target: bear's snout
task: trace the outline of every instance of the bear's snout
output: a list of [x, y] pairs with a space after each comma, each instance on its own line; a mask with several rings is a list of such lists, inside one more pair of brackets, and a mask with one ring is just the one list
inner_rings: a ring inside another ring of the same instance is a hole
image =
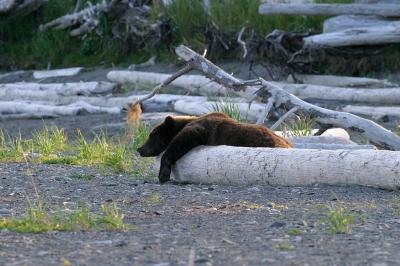
[[139, 147], [137, 150], [137, 152], [138, 152], [140, 156], [144, 157], [145, 156], [143, 147]]

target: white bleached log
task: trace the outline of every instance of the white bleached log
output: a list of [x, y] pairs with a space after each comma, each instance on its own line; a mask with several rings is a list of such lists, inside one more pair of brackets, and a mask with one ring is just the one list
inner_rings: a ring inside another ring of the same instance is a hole
[[121, 109], [117, 107], [105, 107], [93, 106], [85, 102], [77, 102], [69, 105], [63, 106], [56, 106], [39, 104], [35, 103], [25, 102], [14, 102], [0, 101], [0, 115], [21, 114], [31, 114], [36, 116], [40, 115], [45, 116], [65, 116], [78, 115], [84, 113], [105, 113], [116, 114], [120, 113]]
[[342, 108], [343, 111], [359, 115], [368, 116], [373, 118], [374, 119], [378, 120], [382, 118], [387, 116], [390, 117], [399, 118], [400, 120], [400, 107], [398, 106], [360, 106], [348, 105]]
[[377, 104], [400, 104], [400, 88], [369, 88], [365, 89], [361, 88], [346, 88], [304, 84], [293, 84], [274, 82], [270, 83], [302, 99], [310, 99], [331, 100], [338, 101], [355, 102]]
[[345, 15], [374, 15], [386, 17], [399, 17], [400, 11], [400, 4], [323, 4], [319, 3], [317, 4], [261, 4], [259, 8], [259, 14], [265, 14], [272, 15], [270, 14], [305, 15], [324, 15], [328, 16]]
[[257, 96], [263, 98], [265, 102], [271, 97], [276, 97], [275, 107], [279, 107], [282, 105], [289, 109], [298, 107], [300, 112], [309, 114], [313, 116], [316, 122], [322, 125], [326, 125], [338, 127], [357, 132], [366, 137], [370, 142], [379, 148], [391, 150], [400, 150], [400, 137], [372, 121], [365, 119], [349, 113], [330, 110], [313, 105], [304, 101], [270, 82], [268, 82], [261, 78], [256, 80], [244, 81], [235, 78], [203, 57], [184, 45], [180, 45], [175, 50], [176, 54], [182, 59], [186, 61], [192, 68], [203, 72], [206, 76], [214, 78], [216, 82], [222, 84], [231, 90], [236, 91], [240, 90], [257, 92]]
[[82, 72], [82, 70], [85, 68], [81, 67], [73, 67], [75, 68], [56, 69], [52, 70], [48, 70], [34, 71], [33, 73], [33, 77], [36, 79], [43, 79], [53, 77], [73, 76], [77, 75]]
[[[390, 81], [377, 79], [360, 77], [339, 76], [329, 75], [310, 75], [296, 74], [295, 77], [299, 83], [317, 85], [333, 87], [351, 87], [366, 88], [371, 87], [380, 88], [395, 87], [396, 85], [389, 82]], [[287, 82], [294, 83], [293, 77], [289, 75]]]
[[[332, 87], [306, 84], [296, 84], [273, 82], [273, 84], [303, 99], [312, 99], [333, 100], [354, 102], [358, 102], [382, 104], [395, 104], [400, 103], [400, 89], [396, 88], [359, 89], [351, 88]], [[232, 91], [206, 77], [198, 75], [183, 75], [170, 84], [181, 87], [193, 92], [201, 95], [220, 94], [226, 94], [229, 92], [247, 98], [253, 98], [255, 90], [251, 88], [247, 88], [246, 90]], [[169, 74], [134, 71], [112, 71], [108, 73], [107, 78], [112, 81], [118, 83], [151, 84], [153, 85], [158, 84], [169, 77]]]
[[19, 96], [35, 98], [35, 94], [44, 96], [51, 97], [63, 96], [84, 95], [103, 94], [112, 92], [118, 85], [114, 83], [104, 82], [88, 82], [66, 83], [40, 83], [22, 82], [17, 83], [8, 83], [0, 84], [0, 99], [4, 99], [8, 96], [10, 98], [13, 94], [16, 100]]
[[369, 144], [364, 145], [352, 144], [353, 145], [339, 144], [335, 144], [315, 143], [292, 143], [294, 144], [294, 148], [299, 149], [310, 149], [331, 150], [372, 150], [376, 149], [376, 147], [372, 145], [367, 145]]
[[275, 185], [298, 186], [316, 184], [324, 184], [337, 185], [341, 184], [352, 185], [361, 185], [389, 189], [400, 189], [400, 152], [369, 150], [323, 150], [301, 149], [257, 148], [218, 146], [213, 147], [207, 146], [202, 146], [192, 150], [178, 161], [173, 168], [172, 173], [173, 179], [179, 182], [184, 182], [208, 184], [241, 185]]
[[[172, 82], [171, 85], [184, 88], [189, 90], [190, 92], [195, 93], [202, 95], [223, 94], [227, 94], [227, 89], [223, 86], [216, 83], [206, 77], [199, 75], [182, 75], [177, 79]], [[147, 84], [156, 85], [161, 83], [172, 75], [169, 74], [149, 72], [137, 71], [110, 71], [107, 75], [107, 77], [110, 81], [122, 84], [124, 83], [143, 84]]]
[[[175, 111], [190, 115], [200, 116], [210, 112], [214, 111], [213, 105], [214, 107], [217, 103], [219, 105], [228, 104], [232, 103], [214, 102], [210, 101], [196, 102], [190, 102], [182, 100], [175, 101], [174, 107]], [[265, 108], [265, 104], [257, 103], [252, 103], [250, 106], [248, 103], [238, 102], [234, 102], [235, 106], [239, 109], [242, 119], [245, 119], [249, 121], [255, 122], [259, 116]]]
[[[138, 99], [142, 95], [133, 95], [125, 97], [115, 97], [107, 96], [99, 97], [77, 96], [64, 96], [62, 97], [51, 95], [45, 92], [37, 93], [30, 95], [26, 94], [14, 93], [10, 90], [8, 93], [0, 96], [1, 101], [27, 101], [34, 102], [38, 104], [49, 105], [67, 105], [79, 102], [85, 102], [93, 106], [106, 107], [116, 107], [121, 108], [126, 106], [128, 102], [132, 102]], [[184, 100], [188, 102], [197, 101], [207, 101], [207, 97], [201, 96], [169, 95], [171, 94], [159, 94], [147, 101], [143, 102], [143, 106], [146, 112], [156, 111], [157, 112], [165, 112], [174, 111], [174, 103], [179, 100]]]
[[310, 36], [303, 39], [305, 48], [332, 47], [343, 47], [347, 46], [368, 45], [374, 45], [396, 43], [400, 43], [400, 22], [391, 22], [384, 26], [367, 27], [346, 29], [346, 30], [336, 32], [326, 33]]
[[323, 33], [328, 33], [345, 30], [353, 28], [360, 28], [369, 27], [384, 26], [393, 20], [373, 15], [369, 16], [357, 15], [342, 15], [340, 16], [336, 16], [325, 20], [323, 24]]

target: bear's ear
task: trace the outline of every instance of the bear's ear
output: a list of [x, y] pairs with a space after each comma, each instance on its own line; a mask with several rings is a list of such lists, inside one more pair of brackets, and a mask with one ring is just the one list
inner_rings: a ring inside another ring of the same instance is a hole
[[174, 123], [174, 118], [171, 116], [167, 116], [165, 119], [165, 124], [168, 125], [173, 125]]

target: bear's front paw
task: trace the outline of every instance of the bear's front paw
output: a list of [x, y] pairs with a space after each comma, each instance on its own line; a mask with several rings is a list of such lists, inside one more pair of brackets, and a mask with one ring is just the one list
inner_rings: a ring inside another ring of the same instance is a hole
[[170, 173], [171, 173], [170, 169], [166, 168], [161, 168], [159, 174], [159, 181], [160, 183], [164, 183], [170, 180]]

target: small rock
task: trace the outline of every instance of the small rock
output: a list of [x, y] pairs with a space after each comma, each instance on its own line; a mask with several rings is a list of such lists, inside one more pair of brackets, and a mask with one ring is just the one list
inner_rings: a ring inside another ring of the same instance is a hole
[[47, 251], [39, 251], [37, 254], [37, 256], [45, 256], [49, 254], [49, 252]]
[[201, 257], [203, 258], [199, 258], [195, 260], [195, 263], [207, 263], [209, 260], [207, 258]]
[[271, 224], [270, 227], [271, 228], [280, 228], [286, 225], [286, 223], [284, 222], [275, 222]]
[[164, 262], [160, 263], [154, 264], [151, 266], [168, 266], [171, 264], [168, 262]]
[[123, 240], [119, 241], [117, 241], [114, 246], [117, 247], [121, 247], [129, 245], [128, 244], [128, 242]]
[[252, 187], [247, 189], [249, 190], [247, 191], [252, 192], [260, 192], [260, 188], [256, 187]]
[[90, 244], [97, 245], [110, 245], [112, 244], [112, 240], [98, 240], [100, 241], [96, 241], [90, 242]]

